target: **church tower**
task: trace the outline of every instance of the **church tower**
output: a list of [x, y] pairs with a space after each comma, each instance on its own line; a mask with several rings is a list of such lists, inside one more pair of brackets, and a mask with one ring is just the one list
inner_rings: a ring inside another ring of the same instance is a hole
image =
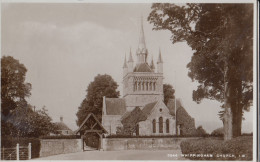
[[[131, 111], [137, 106], [142, 109], [146, 104], [160, 100], [163, 100], [163, 64], [162, 59], [161, 52], [159, 52], [159, 57], [157, 63], [157, 71], [155, 71], [154, 63], [152, 58], [150, 65], [148, 63], [148, 51], [146, 47], [145, 36], [143, 26], [143, 21], [141, 21], [141, 26], [140, 30], [139, 43], [136, 52], [136, 56], [137, 58], [135, 66], [134, 65], [131, 48], [130, 47], [129, 59], [126, 65], [126, 59], [124, 65], [123, 88], [123, 98], [125, 99], [127, 111]], [[127, 69], [126, 75], [125, 73], [125, 69]]]

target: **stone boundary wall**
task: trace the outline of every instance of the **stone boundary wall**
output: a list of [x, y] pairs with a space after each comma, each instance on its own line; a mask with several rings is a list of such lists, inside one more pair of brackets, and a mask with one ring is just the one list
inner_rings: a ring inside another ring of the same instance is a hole
[[82, 151], [82, 144], [81, 139], [41, 139], [40, 142], [41, 146], [40, 151], [40, 157], [44, 157], [53, 155], [62, 154], [78, 152]]
[[198, 139], [201, 137], [191, 137], [189, 138], [104, 138], [103, 141], [103, 150], [105, 151], [109, 151], [128, 150], [174, 150], [178, 149], [177, 150], [181, 149], [180, 147], [180, 143], [185, 140], [190, 139]]

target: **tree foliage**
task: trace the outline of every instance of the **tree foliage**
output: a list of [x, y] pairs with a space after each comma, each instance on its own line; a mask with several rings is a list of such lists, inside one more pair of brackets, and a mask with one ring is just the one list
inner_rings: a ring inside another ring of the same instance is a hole
[[[198, 81], [199, 85], [195, 91], [193, 91], [193, 100], [200, 103], [203, 98], [213, 99], [222, 102], [224, 101], [224, 93], [227, 92], [224, 88], [224, 76], [226, 76], [226, 81], [228, 89], [228, 93], [227, 99], [231, 109], [233, 120], [232, 126], [233, 128], [233, 135], [238, 137], [241, 133], [242, 110], [249, 110], [250, 101], [252, 100], [253, 86], [252, 88], [253, 75], [253, 4], [187, 4], [183, 5], [167, 4], [152, 4], [152, 11], [147, 19], [154, 24], [156, 30], [167, 30], [171, 31], [172, 35], [171, 39], [173, 43], [184, 41], [191, 47], [194, 52], [191, 61], [187, 66], [189, 70], [188, 76], [193, 80]], [[225, 66], [228, 69], [226, 75], [225, 74]]]
[[117, 86], [117, 84], [110, 75], [104, 74], [106, 75], [102, 75], [98, 74], [94, 79], [94, 81], [89, 84], [87, 90], [87, 94], [85, 98], [78, 109], [77, 116], [77, 124], [79, 127], [89, 113], [92, 113], [97, 116], [98, 119], [101, 120], [102, 112], [102, 108], [103, 96], [105, 96], [111, 98], [118, 98], [119, 96], [119, 91], [117, 91], [118, 84]]
[[27, 70], [25, 66], [24, 65], [19, 63], [19, 61], [10, 56], [3, 56], [1, 59], [1, 109], [1, 114], [7, 116], [10, 112], [11, 111], [16, 108], [17, 104], [17, 102], [26, 102], [25, 98], [30, 96], [31, 84], [29, 83], [25, 83], [25, 78]]
[[46, 135], [50, 133], [55, 131], [55, 127], [51, 121], [51, 119], [44, 108], [35, 112], [32, 110], [32, 106], [27, 103], [26, 98], [30, 96], [31, 84], [29, 83], [25, 83], [25, 78], [27, 70], [26, 67], [17, 60], [10, 56], [3, 56], [1, 59], [1, 120], [1, 136], [22, 137], [38, 137], [42, 135]]
[[175, 90], [174, 91], [173, 86], [169, 84], [163, 84], [163, 88], [164, 98], [164, 103], [167, 105], [169, 99], [173, 99], [176, 97], [174, 96]]
[[6, 122], [10, 125], [9, 130], [9, 134], [13, 137], [37, 137], [49, 135], [51, 133], [55, 133], [56, 129], [56, 126], [51, 122], [52, 120], [50, 116], [48, 115], [47, 111], [48, 110], [43, 107], [42, 109], [35, 111], [32, 110], [32, 106], [28, 105], [25, 107], [23, 104], [22, 106], [18, 106], [14, 111], [12, 111], [9, 117]]

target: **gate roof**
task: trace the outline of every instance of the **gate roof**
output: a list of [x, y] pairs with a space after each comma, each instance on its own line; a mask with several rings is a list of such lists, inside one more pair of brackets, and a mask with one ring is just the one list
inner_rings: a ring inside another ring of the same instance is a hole
[[[79, 132], [83, 131], [84, 132], [97, 132], [104, 133], [108, 133], [102, 125], [98, 120], [96, 116], [92, 113], [90, 113], [85, 119], [77, 130], [76, 131], [76, 135]], [[92, 126], [90, 126], [91, 128], [90, 129], [86, 129], [87, 126], [90, 121], [90, 120], [92, 116], [95, 122]], [[98, 125], [99, 127], [99, 129], [94, 129], [92, 128], [97, 128]]]

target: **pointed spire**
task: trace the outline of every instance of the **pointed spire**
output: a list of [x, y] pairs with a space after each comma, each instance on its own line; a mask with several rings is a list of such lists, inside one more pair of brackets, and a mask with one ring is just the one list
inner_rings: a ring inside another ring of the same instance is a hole
[[161, 55], [161, 51], [159, 47], [159, 54], [157, 63], [163, 63], [162, 56]]
[[130, 48], [130, 53], [129, 57], [128, 62], [133, 62], [132, 52], [131, 51], [131, 46]]
[[150, 66], [152, 69], [156, 69], [155, 68], [153, 60], [153, 55], [152, 58]]
[[141, 16], [141, 27], [140, 32], [139, 43], [138, 48], [141, 52], [146, 51], [146, 46], [144, 33], [143, 24], [143, 16]]
[[125, 56], [123, 68], [127, 68], [126, 57], [126, 53]]

